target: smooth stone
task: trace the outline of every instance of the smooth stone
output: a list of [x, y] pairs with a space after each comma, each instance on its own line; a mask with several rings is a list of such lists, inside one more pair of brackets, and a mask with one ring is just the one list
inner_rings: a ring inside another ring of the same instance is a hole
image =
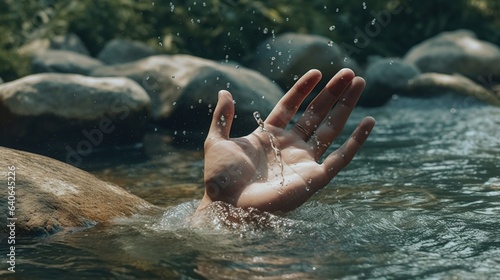
[[86, 75], [91, 72], [95, 68], [100, 66], [103, 64], [98, 60], [75, 52], [63, 50], [47, 50], [47, 51], [34, 54], [32, 58], [32, 73], [45, 73], [49, 72], [60, 73], [72, 73]]
[[366, 82], [366, 87], [358, 102], [358, 105], [366, 107], [374, 107], [381, 106], [388, 102], [394, 94], [405, 95], [407, 89], [408, 81], [421, 73], [414, 65], [408, 64], [398, 58], [382, 58], [373, 60], [368, 66], [363, 76]]
[[141, 142], [145, 131], [145, 124], [150, 115], [151, 100], [145, 91], [132, 80], [125, 78], [100, 78], [90, 77], [74, 74], [36, 74], [0, 85], [0, 145], [66, 158], [71, 154], [85, 156], [99, 148], [111, 145], [121, 145]]
[[466, 77], [459, 75], [450, 75], [438, 73], [424, 73], [417, 76], [409, 81], [408, 86], [409, 92], [413, 93], [413, 96], [430, 96], [448, 93], [460, 94], [474, 98], [495, 106], [500, 106], [500, 96], [499, 94], [489, 90], [478, 84]]
[[[113, 219], [126, 217], [155, 210], [154, 206], [120, 187], [97, 178], [91, 174], [59, 161], [36, 154], [0, 147], [0, 183], [4, 188], [0, 195], [0, 219], [5, 222], [15, 222], [15, 233], [20, 235], [37, 236], [45, 236], [59, 232], [68, 232], [83, 229], [101, 223], [112, 223]], [[0, 232], [7, 233], [11, 232], [8, 227], [2, 225]], [[7, 211], [12, 206], [12, 215]], [[7, 220], [13, 217], [17, 220]]]
[[221, 89], [229, 90], [232, 94], [235, 101], [236, 113], [235, 125], [232, 130], [233, 136], [247, 134], [257, 128], [257, 124], [253, 117], [253, 112], [259, 111], [263, 117], [267, 116], [283, 95], [283, 91], [275, 84], [257, 72], [243, 67], [223, 64], [197, 57], [186, 55], [158, 55], [131, 63], [112, 66], [105, 66], [95, 69], [90, 75], [97, 76], [125, 76], [134, 80], [143, 86], [151, 97], [153, 102], [153, 115], [157, 122], [174, 131], [174, 135], [177, 140], [183, 141], [185, 145], [198, 145], [206, 136], [211, 120], [212, 113], [217, 102], [217, 94]]
[[134, 61], [157, 54], [155, 50], [149, 46], [141, 42], [122, 39], [113, 39], [107, 43], [98, 55], [97, 58], [106, 64], [110, 65], [117, 64], [126, 63]]
[[456, 73], [467, 77], [473, 80], [480, 80], [490, 76], [500, 79], [500, 48], [491, 43], [477, 39], [473, 32], [466, 30], [455, 30], [457, 31], [444, 32], [421, 43], [409, 50], [404, 59], [407, 63], [414, 64], [423, 72], [429, 72], [447, 74], [452, 74]]
[[249, 64], [249, 67], [258, 71], [265, 76], [278, 83], [283, 89], [287, 90], [293, 86], [297, 79], [311, 69], [318, 69], [323, 73], [324, 81], [318, 88], [323, 85], [342, 68], [350, 68], [359, 73], [359, 68], [356, 62], [345, 54], [339, 46], [328, 38], [316, 35], [312, 35], [293, 33], [286, 33], [266, 40], [259, 45], [252, 59]]

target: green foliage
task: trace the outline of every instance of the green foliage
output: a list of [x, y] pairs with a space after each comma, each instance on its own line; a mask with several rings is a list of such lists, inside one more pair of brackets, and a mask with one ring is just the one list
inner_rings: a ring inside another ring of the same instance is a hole
[[[67, 0], [2, 0], [0, 6], [0, 77], [10, 80], [28, 73], [27, 60], [15, 52], [19, 47], [33, 39], [50, 37], [71, 32], [77, 34], [84, 42], [92, 55], [96, 55], [110, 39], [121, 37], [145, 42], [166, 53], [186, 53], [212, 59], [229, 59], [243, 62], [251, 55], [258, 44], [268, 38], [287, 32], [297, 32], [323, 35], [348, 48], [355, 59], [363, 63], [369, 55], [401, 56], [415, 44], [442, 31], [464, 28], [473, 30], [480, 38], [499, 44], [500, 34], [494, 31], [500, 29], [500, 3], [496, 0], [419, 1], [413, 0], [297, 0], [293, 1], [281, 0], [256, 1], [250, 0], [110, 0], [103, 1], [83, 0], [76, 1]], [[388, 14], [391, 18], [385, 22], [374, 20], [375, 15]]]

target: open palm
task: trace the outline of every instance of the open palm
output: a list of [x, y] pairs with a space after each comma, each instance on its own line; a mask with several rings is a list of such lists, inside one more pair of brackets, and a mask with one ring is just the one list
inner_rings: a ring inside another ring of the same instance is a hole
[[278, 103], [267, 118], [263, 120], [256, 115], [259, 125], [255, 131], [246, 136], [238, 138], [228, 138], [234, 114], [234, 104], [230, 92], [221, 91], [208, 136], [205, 142], [205, 160], [204, 181], [206, 190], [199, 209], [214, 201], [222, 201], [238, 207], [253, 207], [265, 211], [288, 211], [297, 208], [310, 198], [314, 193], [329, 183], [351, 160], [367, 138], [375, 123], [374, 119], [370, 117], [363, 119], [347, 141], [343, 145], [320, 162], [323, 155], [330, 145], [342, 130], [365, 85], [364, 79], [358, 77], [349, 69], [343, 69], [336, 74], [292, 126], [287, 127], [305, 98], [313, 89], [321, 79], [321, 73], [317, 70], [311, 70], [302, 77]]

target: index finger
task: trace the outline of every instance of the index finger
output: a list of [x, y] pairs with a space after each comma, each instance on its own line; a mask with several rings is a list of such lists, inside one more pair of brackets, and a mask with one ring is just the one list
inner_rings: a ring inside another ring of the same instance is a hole
[[280, 100], [271, 112], [264, 122], [264, 123], [281, 128], [285, 128], [296, 113], [301, 104], [306, 97], [311, 92], [321, 79], [322, 75], [319, 70], [313, 69], [304, 74], [284, 96]]

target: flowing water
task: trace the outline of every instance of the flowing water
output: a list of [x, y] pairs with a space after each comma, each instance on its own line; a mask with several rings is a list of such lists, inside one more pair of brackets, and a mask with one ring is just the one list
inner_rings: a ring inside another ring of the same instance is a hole
[[56, 235], [49, 238], [22, 240], [19, 251], [16, 278], [45, 278], [188, 279], [283, 279], [407, 279], [500, 279], [500, 108], [476, 104], [467, 99], [446, 96], [427, 100], [399, 98], [382, 108], [369, 109], [357, 108], [345, 130], [351, 130], [361, 117], [370, 114], [378, 120], [372, 136], [350, 166], [307, 203], [294, 212], [279, 216], [267, 215], [267, 226], [243, 225], [230, 229], [214, 218], [202, 226], [195, 227], [189, 221], [203, 192], [202, 183], [202, 151], [184, 151], [157, 141], [146, 149], [149, 156], [101, 164], [107, 157], [102, 158], [87, 169], [98, 176], [114, 182], [166, 210], [156, 216], [138, 216], [118, 221], [112, 226], [100, 226], [65, 235]]

